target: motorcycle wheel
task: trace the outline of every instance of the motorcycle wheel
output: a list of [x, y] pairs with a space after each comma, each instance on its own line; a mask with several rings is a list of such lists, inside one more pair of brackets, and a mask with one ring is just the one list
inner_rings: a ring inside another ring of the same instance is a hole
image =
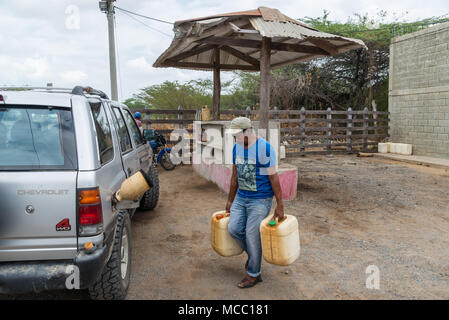
[[175, 169], [176, 165], [171, 161], [170, 157], [170, 153], [167, 152], [163, 154], [161, 158], [160, 163], [163, 168], [168, 171], [173, 170]]

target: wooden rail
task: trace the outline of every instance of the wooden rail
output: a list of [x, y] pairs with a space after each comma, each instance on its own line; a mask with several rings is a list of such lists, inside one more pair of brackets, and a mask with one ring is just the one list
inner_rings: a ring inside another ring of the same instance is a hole
[[[388, 137], [389, 123], [389, 112], [372, 111], [367, 109], [354, 111], [350, 107], [347, 111], [337, 110], [307, 110], [303, 108], [299, 110], [279, 110], [275, 108], [269, 112], [271, 118], [279, 121], [281, 125], [281, 142], [286, 146], [286, 156], [301, 156], [309, 154], [353, 153], [361, 151], [376, 151], [378, 142]], [[146, 115], [142, 121], [147, 126], [157, 130], [168, 137], [174, 129], [184, 129], [191, 133], [193, 132], [192, 124], [196, 117], [200, 116], [200, 110], [188, 110], [179, 106], [178, 109], [144, 109], [136, 110]], [[245, 116], [253, 119], [257, 119], [258, 111], [248, 108], [244, 110], [221, 110], [220, 114], [229, 120], [234, 116]]]

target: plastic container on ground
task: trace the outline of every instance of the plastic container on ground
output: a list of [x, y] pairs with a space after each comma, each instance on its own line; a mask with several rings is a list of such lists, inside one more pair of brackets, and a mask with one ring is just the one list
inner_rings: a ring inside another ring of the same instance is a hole
[[391, 143], [390, 146], [390, 153], [397, 154], [398, 154], [400, 150], [399, 149], [399, 144], [397, 143]]
[[403, 143], [399, 144], [399, 154], [404, 155], [412, 155], [412, 145], [410, 144], [401, 144]]
[[211, 244], [213, 249], [220, 255], [226, 257], [238, 255], [242, 253], [243, 249], [239, 245], [237, 241], [229, 234], [228, 230], [229, 218], [230, 214], [223, 211], [218, 211], [213, 214], [211, 218]]
[[386, 153], [390, 152], [390, 144], [388, 143], [379, 143], [378, 146], [378, 152], [381, 153]]
[[270, 215], [261, 222], [260, 226], [262, 249], [264, 259], [269, 263], [282, 266], [286, 266], [291, 264], [296, 260], [297, 260], [300, 254], [300, 244], [298, 222], [295, 216], [289, 215], [285, 215], [285, 218], [281, 221], [273, 220], [273, 215]]

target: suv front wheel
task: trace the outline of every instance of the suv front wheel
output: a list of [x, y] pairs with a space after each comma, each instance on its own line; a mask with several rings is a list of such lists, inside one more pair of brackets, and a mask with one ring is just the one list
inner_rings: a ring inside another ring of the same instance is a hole
[[132, 248], [131, 243], [131, 224], [129, 215], [125, 210], [118, 213], [118, 220], [111, 257], [104, 267], [101, 275], [97, 281], [89, 289], [90, 298], [97, 300], [120, 300], [125, 298], [126, 296], [130, 281], [131, 259]]

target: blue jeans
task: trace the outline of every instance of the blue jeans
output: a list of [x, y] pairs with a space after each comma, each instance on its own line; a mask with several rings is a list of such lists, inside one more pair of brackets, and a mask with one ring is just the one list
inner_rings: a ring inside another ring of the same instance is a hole
[[239, 244], [248, 255], [248, 276], [257, 277], [261, 272], [261, 263], [262, 253], [260, 233], [260, 224], [262, 220], [268, 216], [272, 206], [273, 198], [257, 199], [246, 198], [236, 195], [230, 210], [230, 221], [228, 226], [228, 230], [232, 237], [236, 239]]

